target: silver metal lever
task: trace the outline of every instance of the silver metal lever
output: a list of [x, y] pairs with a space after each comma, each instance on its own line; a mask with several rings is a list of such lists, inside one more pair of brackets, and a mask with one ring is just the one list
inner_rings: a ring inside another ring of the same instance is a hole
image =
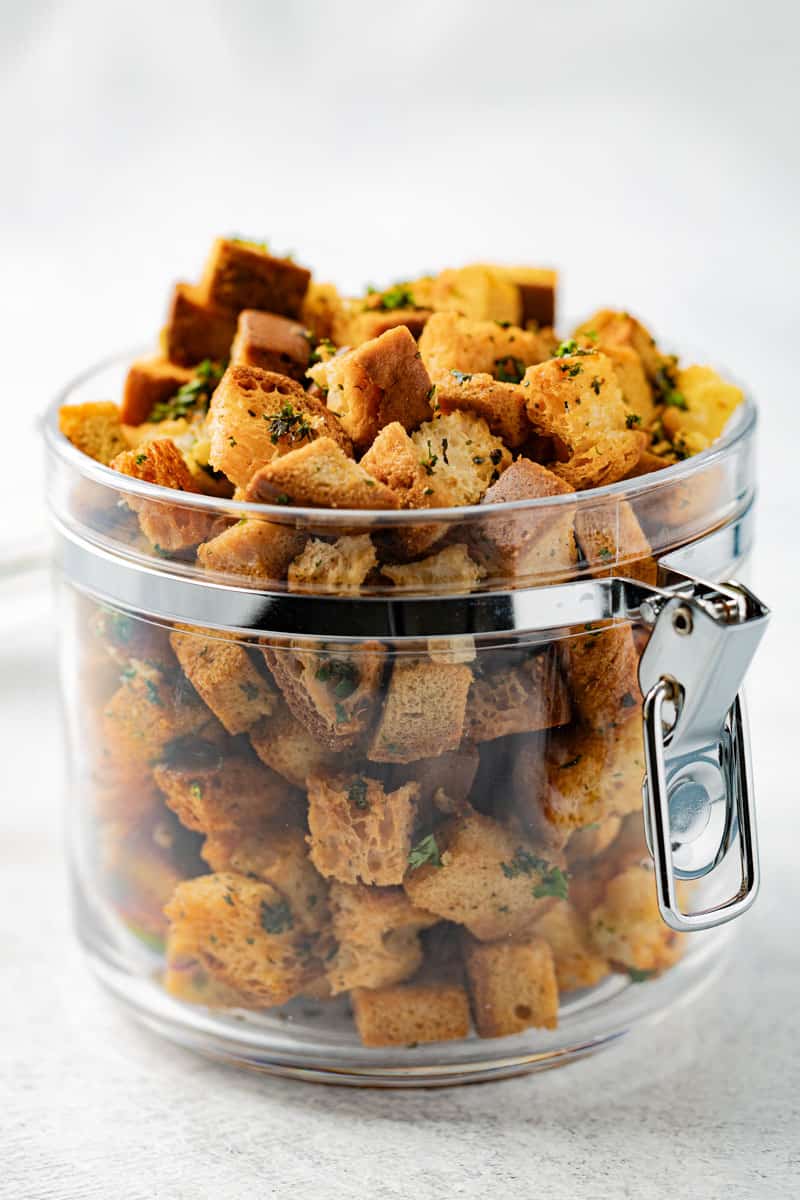
[[[643, 712], [646, 771], [643, 794], [646, 833], [655, 868], [659, 909], [665, 922], [673, 929], [683, 932], [709, 928], [727, 922], [744, 912], [756, 897], [759, 880], [758, 855], [748, 738], [740, 691], [744, 675], [765, 630], [769, 611], [749, 590], [734, 582], [718, 585], [688, 579], [678, 590], [655, 592], [640, 603], [640, 616], [653, 629], [639, 665], [640, 685], [645, 698]], [[706, 877], [720, 865], [736, 844], [740, 855], [740, 886], [733, 896], [705, 910], [688, 913], [681, 910], [676, 881]]]

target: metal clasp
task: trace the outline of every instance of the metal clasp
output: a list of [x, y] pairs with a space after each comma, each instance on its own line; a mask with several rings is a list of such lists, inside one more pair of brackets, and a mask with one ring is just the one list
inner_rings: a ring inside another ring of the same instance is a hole
[[[765, 630], [770, 611], [746, 588], [735, 582], [717, 585], [687, 578], [665, 591], [653, 589], [639, 604], [639, 617], [653, 629], [639, 665], [639, 678], [644, 700], [643, 716], [646, 771], [643, 794], [646, 834], [655, 866], [658, 902], [662, 918], [671, 928], [684, 932], [714, 927], [737, 917], [754, 903], [760, 881], [748, 735], [740, 690], [747, 668]], [[677, 881], [703, 878], [719, 867], [736, 843], [740, 853], [740, 885], [734, 895], [704, 910], [684, 913], [678, 897]]]

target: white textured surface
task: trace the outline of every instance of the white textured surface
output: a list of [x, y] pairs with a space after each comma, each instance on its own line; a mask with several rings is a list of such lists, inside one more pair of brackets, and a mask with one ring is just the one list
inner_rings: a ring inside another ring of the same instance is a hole
[[800, 1192], [800, 966], [797, 784], [797, 385], [793, 363], [798, 313], [797, 5], [786, 3], [554, 4], [374, 3], [121, 2], [0, 5], [0, 115], [5, 176], [0, 202], [0, 326], [5, 334], [0, 408], [6, 444], [0, 489], [4, 532], [38, 521], [33, 419], [53, 389], [86, 362], [151, 335], [160, 319], [168, 279], [196, 271], [208, 236], [222, 229], [271, 236], [346, 285], [480, 256], [554, 262], [565, 270], [566, 309], [579, 313], [605, 301], [639, 310], [673, 343], [700, 346], [749, 382], [762, 404], [762, 503], [754, 585], [778, 611], [752, 680], [751, 700], [765, 883], [725, 976], [702, 1000], [615, 1051], [549, 1075], [459, 1090], [398, 1095], [354, 1092], [236, 1074], [169, 1048], [123, 1020], [87, 976], [70, 933], [61, 857], [59, 751], [51, 636], [27, 597], [0, 611], [0, 734], [4, 771], [0, 839], [0, 1194], [10, 1200], [238, 1200], [249, 1196], [489, 1197], [784, 1199]]

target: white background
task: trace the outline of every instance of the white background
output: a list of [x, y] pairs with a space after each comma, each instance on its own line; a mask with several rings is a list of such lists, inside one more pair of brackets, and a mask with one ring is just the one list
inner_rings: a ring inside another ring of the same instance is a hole
[[85, 976], [69, 936], [59, 842], [60, 774], [50, 626], [31, 620], [37, 605], [13, 595], [0, 640], [0, 729], [6, 778], [0, 821], [0, 1143], [5, 1151], [0, 1196], [45, 1198], [298, 1195], [615, 1197], [620, 1196], [785, 1197], [798, 1192], [798, 833], [796, 769], [798, 391], [794, 366], [800, 321], [798, 8], [789, 2], [434, 3], [108, 2], [16, 3], [0, 0], [0, 412], [4, 441], [0, 510], [4, 537], [31, 538], [43, 517], [36, 416], [64, 380], [97, 357], [156, 337], [171, 280], [196, 276], [212, 234], [235, 230], [293, 250], [319, 274], [351, 288], [479, 258], [558, 265], [563, 273], [562, 312], [579, 315], [605, 303], [630, 308], [673, 346], [691, 345], [747, 382], [762, 406], [762, 494], [754, 585], [777, 612], [750, 688], [766, 885], [757, 909], [746, 918], [734, 965], [708, 998], [620, 1052], [554, 1075], [451, 1093], [399, 1097], [351, 1094], [236, 1076], [162, 1047], [118, 1017]]

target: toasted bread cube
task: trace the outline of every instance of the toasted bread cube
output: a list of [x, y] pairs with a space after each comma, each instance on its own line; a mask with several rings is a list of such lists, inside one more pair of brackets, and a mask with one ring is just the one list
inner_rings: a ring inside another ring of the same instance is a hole
[[565, 462], [555, 462], [551, 464], [552, 471], [576, 490], [605, 486], [629, 477], [634, 470], [647, 440], [646, 435], [637, 431], [625, 432], [616, 432], [600, 435], [594, 443], [576, 452]]
[[271, 672], [294, 716], [320, 743], [335, 750], [343, 750], [355, 744], [373, 718], [386, 657], [385, 648], [379, 642], [363, 642], [352, 648], [346, 643], [292, 642], [265, 646], [263, 652]]
[[511, 455], [500, 439], [492, 435], [485, 420], [469, 412], [456, 411], [422, 425], [412, 436], [424, 467], [437, 483], [448, 490], [451, 505], [465, 505], [478, 503], [488, 488], [511, 463]]
[[210, 463], [218, 470], [222, 471], [239, 487], [245, 487], [256, 470], [277, 458], [320, 437], [331, 438], [348, 454], [352, 448], [339, 423], [322, 402], [307, 395], [299, 384], [286, 376], [251, 366], [232, 364], [225, 373], [212, 398], [207, 421]]
[[491, 321], [519, 326], [522, 314], [522, 307], [519, 289], [508, 277], [504, 268], [483, 264], [471, 264], [459, 269], [450, 269], [443, 271], [436, 277], [431, 286], [431, 297], [434, 308], [454, 311], [474, 320]]
[[[556, 582], [573, 574], [577, 558], [574, 529], [575, 505], [557, 501], [540, 511], [522, 510], [518, 513], [500, 513], [495, 517], [488, 513], [486, 520], [476, 524], [471, 533], [472, 550], [492, 576], [517, 580], [528, 578], [537, 583]], [[500, 479], [489, 488], [483, 500], [485, 505], [568, 495], [574, 490], [545, 467], [524, 458], [519, 458], [505, 470]]]
[[479, 1036], [486, 1038], [509, 1036], [533, 1027], [554, 1029], [557, 1025], [559, 996], [552, 951], [542, 937], [530, 937], [523, 942], [481, 943], [467, 936], [464, 940], [464, 958], [469, 985], [472, 1013]]
[[215, 980], [206, 969], [193, 955], [193, 947], [185, 945], [183, 938], [171, 930], [167, 933], [165, 955], [166, 963], [162, 978], [163, 987], [168, 994], [183, 1002], [213, 1008], [230, 1008], [247, 1007], [240, 992]]
[[381, 569], [382, 574], [392, 580], [396, 587], [405, 591], [443, 591], [449, 594], [468, 592], [477, 586], [485, 574], [483, 568], [470, 557], [467, 546], [462, 544], [453, 544], [424, 559], [404, 565], [383, 565]]
[[[711, 367], [694, 365], [678, 372], [676, 382], [678, 391], [685, 401], [685, 409], [674, 405], [664, 408], [661, 421], [667, 434], [677, 446], [682, 438], [682, 449], [694, 454], [709, 445], [722, 434], [733, 412], [743, 402], [744, 396], [740, 388], [722, 379]], [[700, 439], [693, 446], [691, 438]]]
[[551, 897], [563, 887], [563, 874], [557, 864], [541, 857], [537, 849], [492, 818], [467, 810], [453, 817], [437, 828], [435, 835], [441, 865], [426, 864], [409, 870], [404, 883], [405, 890], [414, 904], [446, 919], [465, 925], [481, 942], [523, 935], [553, 902]]
[[655, 585], [658, 578], [658, 566], [652, 555], [652, 550], [633, 509], [626, 500], [578, 509], [575, 522], [576, 537], [592, 574], [598, 577], [622, 575]]
[[659, 373], [670, 360], [659, 351], [655, 339], [639, 321], [628, 313], [605, 309], [598, 311], [575, 329], [576, 339], [588, 339], [602, 350], [621, 347], [632, 350], [637, 354], [649, 379], [654, 382], [658, 380]]
[[186, 874], [186, 867], [177, 865], [170, 842], [171, 832], [161, 813], [152, 813], [144, 820], [132, 826], [125, 822], [113, 822], [103, 829], [99, 845], [99, 876], [97, 880], [104, 900], [110, 903], [129, 931], [151, 948], [160, 950], [168, 925], [162, 909]]
[[512, 325], [505, 326], [494, 320], [473, 320], [453, 312], [437, 312], [430, 318], [420, 339], [419, 347], [425, 366], [437, 386], [437, 399], [441, 400], [441, 388], [446, 384], [452, 389], [459, 377], [485, 374], [500, 382], [519, 383], [523, 377], [526, 367], [546, 360], [553, 353], [550, 337]]
[[367, 756], [371, 761], [405, 763], [424, 758], [431, 758], [458, 747], [462, 736], [467, 697], [472, 680], [472, 672], [467, 665], [442, 662], [397, 660], [394, 665], [384, 706]]
[[594, 986], [609, 974], [608, 961], [594, 949], [591, 943], [586, 922], [568, 901], [560, 900], [536, 923], [535, 933], [548, 944], [552, 953], [559, 993]]
[[598, 952], [614, 963], [635, 972], [656, 973], [674, 964], [683, 949], [682, 938], [662, 921], [658, 907], [655, 882], [652, 867], [633, 865], [624, 870], [607, 884], [602, 902], [592, 909], [589, 918], [589, 928], [592, 944]]
[[162, 337], [163, 356], [170, 361], [184, 367], [194, 366], [206, 359], [222, 363], [228, 359], [236, 328], [236, 315], [208, 301], [197, 287], [180, 282], [175, 287]]
[[213, 872], [233, 872], [268, 883], [285, 897], [298, 924], [314, 933], [327, 925], [329, 917], [327, 900], [328, 886], [311, 863], [304, 833], [296, 828], [263, 827], [256, 831], [232, 830], [213, 834], [206, 839], [201, 854]]
[[261, 244], [235, 238], [215, 238], [199, 287], [206, 301], [220, 308], [238, 312], [244, 309], [255, 309], [292, 318], [298, 318], [311, 277], [310, 272], [289, 259], [271, 256]]
[[391, 1046], [413, 1046], [417, 1044], [466, 1038], [470, 1028], [469, 1004], [465, 990], [460, 986], [444, 983], [420, 983], [370, 989], [354, 989], [351, 996], [355, 1021], [362, 1043], [368, 1047]]
[[307, 776], [316, 771], [334, 770], [343, 765], [342, 756], [328, 748], [316, 738], [294, 717], [282, 701], [273, 714], [250, 729], [248, 736], [252, 746], [261, 761], [296, 787], [305, 788]]
[[250, 501], [320, 507], [360, 509], [395, 509], [400, 506], [396, 495], [372, 477], [348, 456], [332, 438], [324, 436], [299, 449], [293, 450], [258, 470], [252, 477], [245, 491], [245, 498]]
[[399, 983], [414, 974], [422, 964], [423, 955], [418, 936], [419, 931], [436, 923], [438, 918], [414, 907], [400, 887], [380, 888], [334, 882], [330, 890], [333, 934], [338, 944], [338, 950], [327, 971], [333, 994], [359, 987], [374, 988]]
[[309, 364], [313, 334], [297, 322], [271, 313], [244, 309], [239, 315], [236, 334], [231, 349], [231, 360], [234, 364], [259, 368], [267, 371], [286, 375], [302, 383]]
[[277, 697], [274, 687], [256, 668], [245, 647], [238, 643], [218, 636], [202, 637], [201, 632], [176, 632], [170, 636], [170, 642], [185, 674], [201, 697], [230, 734], [234, 735], [246, 732], [262, 718], [269, 715], [275, 710]]
[[344, 307], [342, 299], [335, 285], [312, 280], [302, 301], [300, 319], [303, 325], [311, 331], [317, 341], [333, 339], [337, 322], [341, 319]]
[[138, 360], [131, 365], [126, 377], [121, 408], [121, 418], [124, 423], [135, 426], [147, 421], [155, 405], [163, 403], [173, 397], [181, 387], [192, 379], [192, 371], [158, 355]]
[[473, 681], [468, 700], [464, 734], [474, 742], [483, 742], [514, 734], [537, 731], [565, 724], [570, 720], [571, 707], [555, 654], [545, 652], [533, 655], [516, 667], [503, 666], [497, 669], [484, 672]]
[[272, 885], [232, 872], [196, 877], [180, 884], [165, 909], [176, 949], [183, 955], [197, 961], [215, 980], [240, 994], [242, 1007], [260, 1008], [279, 1005], [304, 992], [322, 972], [322, 962], [315, 952], [324, 944], [298, 921], [287, 899]]
[[432, 385], [413, 337], [405, 324], [392, 329], [346, 353], [319, 364], [309, 372], [314, 381], [327, 389], [327, 406], [340, 417], [343, 426], [357, 448], [366, 449], [384, 426], [396, 421], [409, 431], [431, 417], [430, 396]]
[[514, 383], [494, 380], [489, 374], [471, 374], [452, 373], [437, 379], [435, 401], [440, 412], [446, 414], [461, 410], [472, 412], [485, 420], [492, 434], [501, 438], [506, 445], [513, 448], [521, 446], [530, 436], [532, 431], [526, 410], [526, 396], [521, 387]]
[[388, 795], [378, 780], [340, 774], [331, 776], [311, 775], [308, 779], [310, 845], [312, 862], [323, 876], [352, 884], [360, 882], [385, 886], [401, 883], [407, 866], [419, 790], [415, 784], [406, 784]]
[[405, 326], [415, 340], [419, 338], [431, 314], [431, 310], [423, 308], [398, 308], [391, 310], [370, 310], [351, 313], [346, 321], [344, 342], [350, 346], [357, 347], [368, 341], [375, 339], [387, 332], [400, 326]]
[[[138, 515], [139, 524], [143, 534], [154, 546], [162, 550], [173, 551], [191, 548], [206, 540], [216, 525], [216, 517], [201, 510], [157, 500], [148, 500], [129, 494], [125, 499], [127, 506]], [[126, 451], [116, 456], [109, 465], [121, 474], [163, 487], [194, 494], [199, 491], [177, 446], [169, 438], [150, 441], [144, 449]]]
[[499, 268], [518, 288], [522, 312], [520, 320], [523, 325], [533, 322], [538, 328], [551, 327], [555, 322], [556, 294], [558, 279], [557, 272], [551, 269], [519, 266]]
[[351, 536], [345, 535], [330, 543], [317, 538], [309, 539], [302, 553], [291, 562], [288, 571], [289, 591], [298, 592], [331, 593], [337, 595], [358, 594], [364, 581], [377, 566], [377, 557], [369, 533]]
[[562, 647], [562, 659], [568, 686], [579, 718], [586, 727], [599, 732], [610, 730], [638, 716], [641, 709], [641, 694], [638, 681], [638, 657], [630, 624], [610, 626], [564, 640]]
[[305, 545], [306, 536], [291, 526], [281, 525], [252, 518], [245, 518], [198, 547], [198, 560], [206, 569], [221, 574], [242, 575], [269, 583], [285, 580], [288, 566]]
[[121, 686], [108, 701], [103, 714], [104, 734], [115, 761], [135, 763], [148, 766], [160, 758], [168, 743], [184, 737], [216, 737], [220, 725], [185, 682], [174, 673], [161, 670], [158, 666], [134, 659], [123, 672]]
[[111, 402], [90, 402], [74, 405], [64, 405], [59, 410], [59, 428], [62, 434], [80, 451], [104, 465], [109, 465], [113, 459], [125, 451], [127, 445], [121, 423], [120, 409]]
[[576, 829], [569, 838], [565, 852], [569, 866], [584, 863], [600, 855], [617, 837], [622, 825], [622, 816], [611, 815], [588, 826]]
[[208, 764], [188, 762], [184, 764], [160, 763], [154, 767], [154, 778], [168, 805], [186, 828], [208, 835], [258, 830], [271, 823], [290, 819], [297, 795], [284, 779], [254, 759], [238, 754], [230, 754]]
[[[396, 494], [402, 508], [448, 507], [453, 502], [447, 482], [433, 471], [428, 453], [422, 456], [418, 447], [399, 422], [393, 422], [383, 428], [361, 461], [361, 466]], [[390, 551], [401, 557], [414, 557], [425, 552], [445, 535], [447, 527], [439, 522], [394, 528], [383, 536]]]
[[[653, 386], [649, 379], [639, 354], [630, 346], [622, 344], [611, 344], [603, 343], [601, 348], [603, 352], [612, 362], [617, 380], [621, 389], [623, 401], [626, 407], [626, 422], [630, 428], [649, 427], [657, 414], [656, 400]], [[582, 341], [584, 347], [595, 348], [594, 342]]]

